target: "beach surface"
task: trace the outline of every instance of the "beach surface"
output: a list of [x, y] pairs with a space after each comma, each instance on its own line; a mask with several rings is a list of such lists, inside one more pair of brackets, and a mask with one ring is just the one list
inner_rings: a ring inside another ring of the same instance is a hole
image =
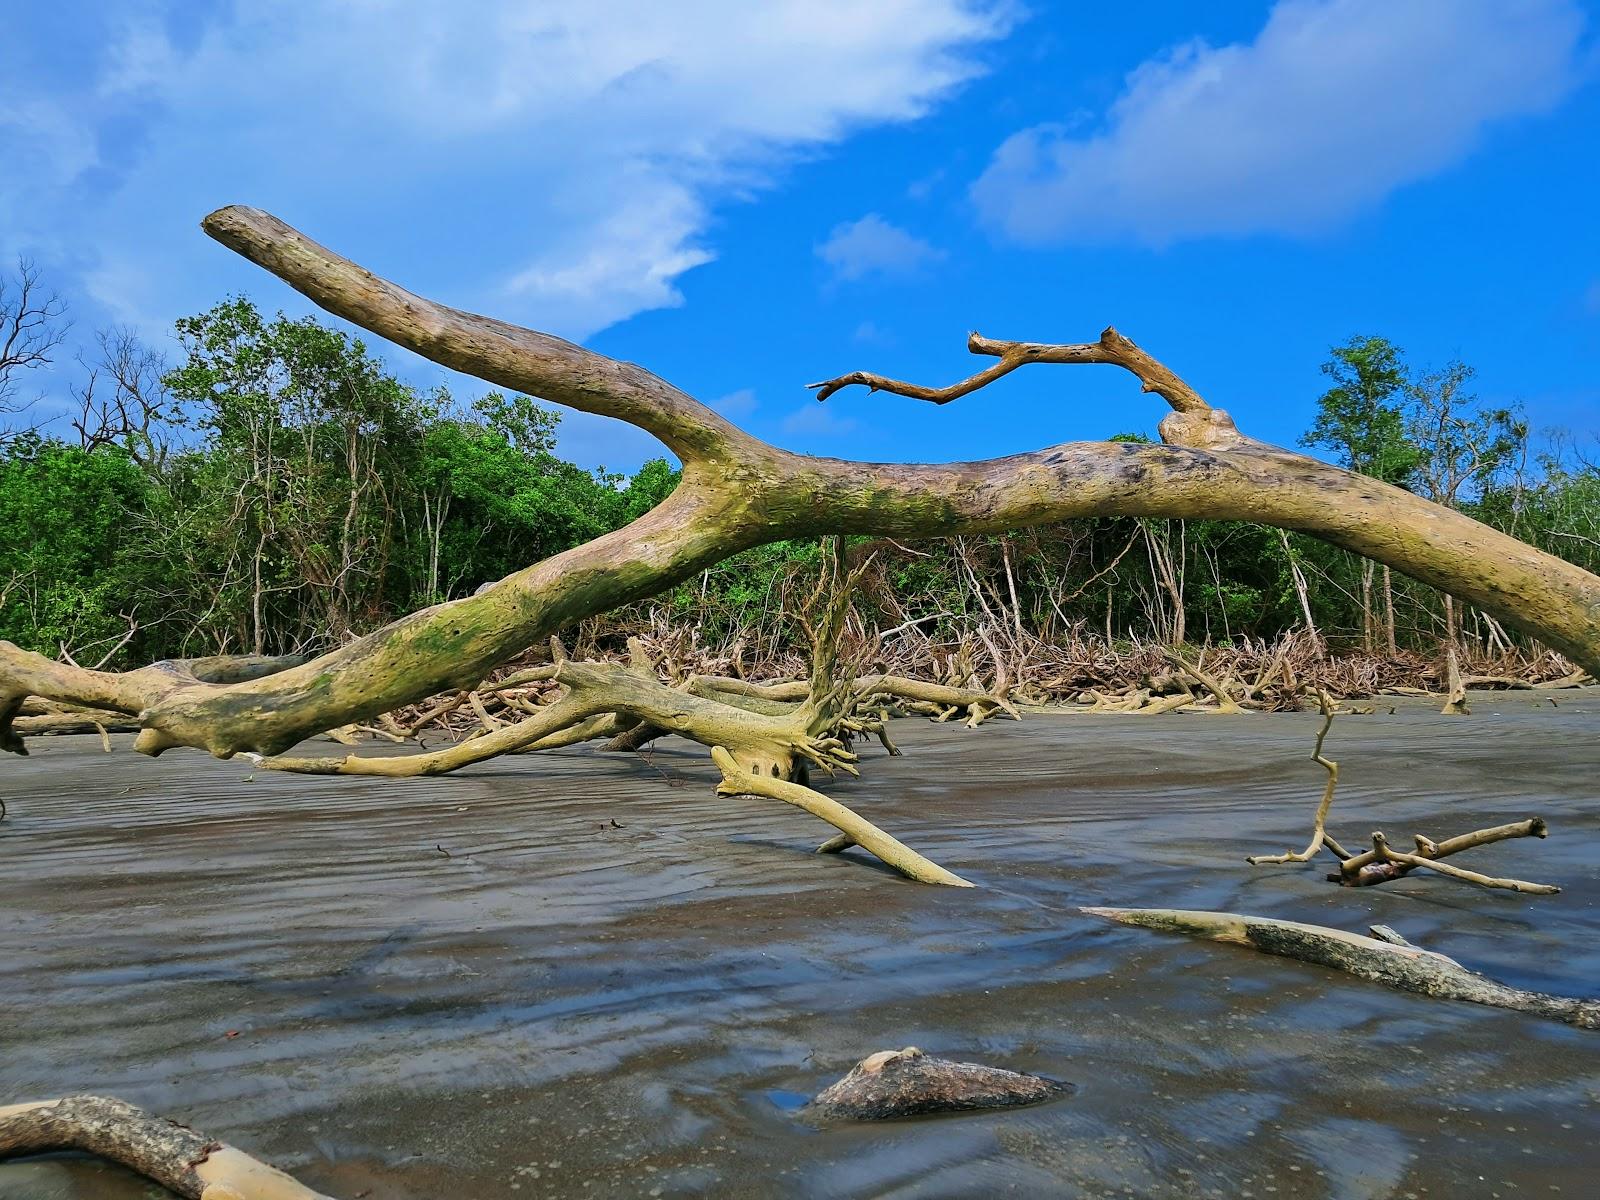
[[[864, 777], [823, 786], [917, 850], [980, 885], [969, 891], [910, 884], [864, 856], [811, 854], [833, 830], [783, 803], [713, 795], [716, 772], [700, 748], [668, 739], [643, 757], [574, 750], [494, 761], [452, 777], [410, 780], [277, 775], [179, 750], [154, 761], [85, 737], [34, 740], [31, 757], [0, 762], [0, 1102], [87, 1092], [114, 1095], [232, 1142], [344, 1200], [585, 1196], [968, 1197], [984, 1195], [1190, 1197], [1593, 1196], [1600, 1173], [1600, 1035], [1517, 1013], [1396, 992], [1328, 969], [1085, 917], [1077, 905], [1218, 909], [1365, 930], [1377, 922], [1503, 982], [1564, 995], [1600, 996], [1600, 690], [1476, 695], [1468, 718], [1414, 700], [1336, 719], [1325, 750], [1342, 768], [1330, 829], [1348, 846], [1382, 828], [1396, 845], [1542, 815], [1551, 837], [1503, 842], [1453, 860], [1480, 871], [1561, 885], [1554, 898], [1481, 890], [1423, 873], [1378, 888], [1342, 889], [1324, 880], [1331, 863], [1249, 868], [1244, 856], [1303, 847], [1326, 776], [1310, 759], [1317, 714], [1141, 717], [1037, 714], [976, 729], [897, 721], [901, 759], [864, 746]], [[1070, 1097], [1022, 1110], [819, 1129], [796, 1108], [870, 1052], [907, 1046], [1074, 1083]], [[0, 1165], [3, 1200], [120, 1200], [163, 1194], [116, 1167], [61, 1157]]]

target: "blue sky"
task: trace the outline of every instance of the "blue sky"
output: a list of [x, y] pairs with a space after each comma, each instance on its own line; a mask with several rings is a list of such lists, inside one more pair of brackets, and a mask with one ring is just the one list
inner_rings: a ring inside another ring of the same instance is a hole
[[[651, 368], [774, 442], [805, 452], [880, 459], [976, 458], [1127, 430], [1152, 431], [1160, 408], [1110, 368], [1037, 368], [941, 409], [855, 390], [817, 406], [804, 383], [859, 367], [938, 384], [971, 371], [965, 333], [1044, 341], [1088, 341], [1112, 323], [1168, 363], [1256, 437], [1292, 444], [1309, 423], [1328, 346], [1357, 332], [1388, 335], [1421, 367], [1459, 356], [1478, 368], [1482, 396], [1525, 405], [1534, 423], [1600, 435], [1600, 72], [1594, 7], [1571, 0], [1296, 0], [1106, 5], [976, 0], [681, 0], [669, 5], [622, 2], [301, 0], [299, 4], [67, 3], [12, 6], [0, 53], [0, 255], [30, 254], [71, 307], [77, 337], [123, 322], [161, 344], [172, 321], [235, 291], [298, 315], [306, 302], [202, 236], [196, 222], [213, 207], [238, 201], [266, 208], [368, 266], [434, 298], [561, 333]], [[580, 462], [630, 470], [656, 449], [645, 435], [595, 418], [569, 416], [562, 449]], [[430, 365], [386, 347], [396, 368], [421, 384], [441, 378]], [[71, 353], [47, 388], [65, 394]]]

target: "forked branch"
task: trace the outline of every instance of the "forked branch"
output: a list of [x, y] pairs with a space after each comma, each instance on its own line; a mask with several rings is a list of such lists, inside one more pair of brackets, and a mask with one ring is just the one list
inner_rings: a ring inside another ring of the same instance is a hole
[[942, 405], [969, 394], [1028, 364], [1110, 364], [1122, 367], [1139, 378], [1143, 392], [1160, 394], [1178, 413], [1210, 412], [1211, 406], [1177, 375], [1116, 330], [1108, 326], [1096, 343], [1066, 344], [1042, 344], [991, 339], [974, 332], [968, 337], [969, 352], [998, 358], [997, 363], [957, 383], [939, 388], [892, 379], [872, 372], [858, 371], [808, 385], [823, 402], [844, 387], [857, 385]]

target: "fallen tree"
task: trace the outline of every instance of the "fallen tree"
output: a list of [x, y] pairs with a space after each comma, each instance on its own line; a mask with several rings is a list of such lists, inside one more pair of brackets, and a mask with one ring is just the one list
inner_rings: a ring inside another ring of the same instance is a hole
[[[818, 385], [820, 399], [855, 384], [945, 404], [1028, 364], [1111, 364], [1125, 369], [1173, 410], [1160, 422], [1161, 444], [1069, 443], [1028, 454], [976, 463], [896, 465], [803, 457], [761, 442], [657, 377], [560, 339], [432, 303], [347, 261], [266, 213], [233, 206], [205, 218], [205, 232], [302, 291], [323, 308], [440, 364], [554, 403], [627, 421], [659, 438], [683, 463], [682, 483], [666, 501], [627, 527], [519, 571], [471, 596], [420, 611], [306, 663], [256, 664], [247, 677], [218, 681], [187, 663], [162, 663], [123, 673], [85, 669], [0, 643], [0, 747], [26, 752], [12, 721], [29, 697], [132, 716], [139, 728], [134, 748], [150, 755], [187, 745], [225, 758], [242, 752], [276, 758], [308, 736], [365, 722], [444, 691], [472, 691], [498, 666], [579, 619], [650, 595], [742, 549], [778, 539], [837, 533], [907, 537], [1002, 530], [1090, 515], [1245, 519], [1309, 533], [1433, 584], [1547, 644], [1591, 672], [1600, 671], [1600, 578], [1413, 494], [1247, 437], [1171, 371], [1113, 329], [1082, 345], [1043, 345], [971, 337], [969, 348], [996, 364], [949, 389], [928, 388], [858, 372]], [[575, 697], [600, 694], [569, 666], [564, 730], [617, 717], [619, 706], [585, 708]], [[642, 701], [629, 710], [657, 728], [667, 728]], [[787, 745], [767, 765], [791, 763], [799, 746]], [[1207, 690], [1228, 701], [1226, 683]]]

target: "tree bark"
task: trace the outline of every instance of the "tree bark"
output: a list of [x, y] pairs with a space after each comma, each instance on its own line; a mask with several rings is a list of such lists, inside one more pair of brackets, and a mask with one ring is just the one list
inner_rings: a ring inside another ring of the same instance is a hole
[[[118, 674], [73, 668], [0, 642], [0, 746], [24, 749], [8, 722], [23, 698], [33, 695], [138, 715], [143, 728], [135, 747], [152, 755], [174, 746], [195, 746], [224, 758], [243, 751], [275, 755], [314, 733], [370, 718], [441, 691], [472, 687], [496, 666], [567, 624], [655, 593], [742, 549], [780, 539], [831, 533], [908, 537], [994, 532], [1090, 515], [1251, 520], [1309, 534], [1376, 560], [1481, 608], [1595, 672], [1600, 672], [1600, 578], [1406, 491], [1240, 435], [1225, 412], [1212, 408], [1174, 374], [1112, 329], [1084, 346], [1053, 346], [972, 338], [969, 348], [1001, 361], [972, 379], [987, 381], [1027, 363], [1107, 363], [1122, 366], [1174, 408], [1159, 426], [1165, 444], [1075, 443], [985, 462], [926, 465], [878, 464], [801, 456], [765, 444], [650, 373], [546, 335], [428, 302], [332, 253], [268, 214], [235, 206], [213, 213], [203, 224], [211, 236], [276, 274], [330, 312], [453, 369], [566, 406], [623, 419], [659, 437], [683, 462], [683, 481], [670, 498], [631, 525], [508, 576], [477, 595], [424, 609], [303, 665], [252, 680], [219, 686], [158, 667]], [[917, 387], [858, 373], [823, 386], [823, 395], [856, 381], [891, 391]], [[930, 397], [983, 385], [969, 380], [953, 389], [917, 389]]]

